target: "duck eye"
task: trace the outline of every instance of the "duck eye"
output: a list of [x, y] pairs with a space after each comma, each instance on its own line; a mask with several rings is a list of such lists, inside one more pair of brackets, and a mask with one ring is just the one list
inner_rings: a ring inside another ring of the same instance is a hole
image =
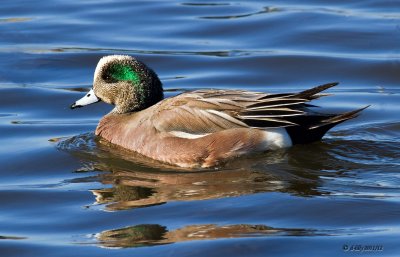
[[91, 93], [87, 94], [87, 97], [90, 97], [91, 94], [89, 94]]
[[106, 72], [108, 73], [103, 75], [103, 80], [108, 83], [114, 83], [118, 81], [114, 78], [109, 74], [108, 75], [109, 71]]

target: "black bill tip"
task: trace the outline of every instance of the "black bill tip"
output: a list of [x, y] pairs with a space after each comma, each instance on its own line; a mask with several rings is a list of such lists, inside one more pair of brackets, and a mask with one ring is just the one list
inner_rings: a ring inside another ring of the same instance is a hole
[[70, 105], [70, 109], [73, 109], [83, 107], [80, 105], [76, 105], [76, 103], [72, 103], [74, 104]]

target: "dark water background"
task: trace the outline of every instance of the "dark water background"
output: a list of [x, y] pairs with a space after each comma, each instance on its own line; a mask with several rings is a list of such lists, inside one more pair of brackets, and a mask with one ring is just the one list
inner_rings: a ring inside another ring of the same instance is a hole
[[[98, 1], [32, 1], [4, 0], [0, 6], [0, 254], [6, 256], [320, 256], [400, 256], [400, 120], [400, 1], [382, 0], [350, 1], [346, 0], [268, 1]], [[360, 117], [335, 128], [320, 142], [230, 163], [227, 167], [218, 170], [191, 173], [163, 167], [137, 156], [129, 155], [96, 139], [92, 133], [99, 119], [112, 109], [103, 103], [72, 111], [67, 107], [91, 87], [93, 72], [99, 58], [108, 54], [127, 54], [136, 56], [158, 72], [170, 97], [183, 89], [205, 88], [236, 88], [269, 92], [297, 91], [326, 82], [340, 81], [341, 85], [329, 91], [336, 95], [317, 101], [329, 112], [348, 110], [372, 104]], [[347, 245], [375, 245], [383, 247], [383, 251], [363, 252], [344, 250]]]

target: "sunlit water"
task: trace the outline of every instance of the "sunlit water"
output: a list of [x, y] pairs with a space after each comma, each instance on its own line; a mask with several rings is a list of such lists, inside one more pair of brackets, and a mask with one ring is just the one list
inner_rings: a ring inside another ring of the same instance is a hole
[[[400, 1], [324, 1], [320, 0], [296, 1], [196, 1], [18, 1], [5, 0], [0, 5], [0, 231], [0, 256], [301, 256], [366, 256], [399, 255], [400, 217], [400, 74]], [[95, 137], [93, 133], [99, 119], [112, 109], [103, 103], [72, 111], [67, 107], [91, 87], [93, 72], [99, 58], [108, 54], [129, 54], [137, 57], [157, 71], [169, 96], [195, 88], [234, 88], [270, 92], [296, 91], [327, 82], [340, 81], [340, 85], [330, 90], [335, 96], [321, 99], [315, 103], [324, 106], [329, 113], [371, 105], [360, 117], [335, 128], [321, 142], [234, 161], [216, 170], [198, 170], [190, 172], [163, 165], [112, 146]], [[383, 247], [378, 251], [358, 252], [349, 248], [353, 245], [377, 245]]]

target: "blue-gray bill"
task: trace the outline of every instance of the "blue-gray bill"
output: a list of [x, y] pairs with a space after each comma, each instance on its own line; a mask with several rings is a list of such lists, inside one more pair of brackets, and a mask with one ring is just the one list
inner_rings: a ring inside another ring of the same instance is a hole
[[78, 100], [69, 107], [72, 109], [79, 108], [84, 106], [87, 105], [99, 102], [100, 100], [95, 94], [92, 88], [85, 96]]

